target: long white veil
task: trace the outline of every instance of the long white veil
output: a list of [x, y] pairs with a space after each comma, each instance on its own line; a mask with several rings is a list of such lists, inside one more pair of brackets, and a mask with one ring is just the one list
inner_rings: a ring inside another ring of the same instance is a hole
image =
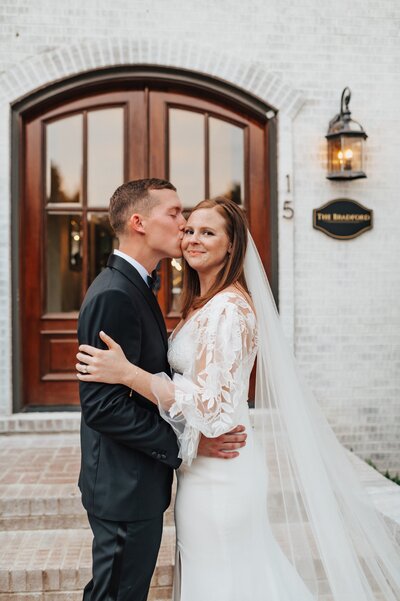
[[257, 362], [254, 426], [257, 437], [263, 446], [269, 474], [268, 511], [273, 530], [284, 551], [316, 599], [334, 601], [400, 601], [400, 550], [386, 525], [369, 500], [348, 457], [316, 403], [311, 391], [298, 373], [294, 358], [285, 338], [269, 284], [254, 242], [250, 235], [245, 263], [245, 275], [257, 315], [259, 342]]

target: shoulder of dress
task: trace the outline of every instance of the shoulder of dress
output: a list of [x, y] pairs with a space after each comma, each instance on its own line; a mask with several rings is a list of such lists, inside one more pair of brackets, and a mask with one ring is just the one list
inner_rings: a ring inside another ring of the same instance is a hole
[[206, 320], [212, 315], [213, 319], [217, 321], [224, 316], [232, 316], [232, 319], [236, 315], [255, 320], [255, 314], [253, 308], [247, 299], [240, 292], [233, 290], [225, 290], [217, 294], [204, 306], [202, 311], [198, 313], [198, 318]]
[[253, 311], [253, 309], [248, 299], [241, 292], [234, 290], [227, 290], [219, 293], [213, 298], [222, 305], [226, 306], [227, 304]]

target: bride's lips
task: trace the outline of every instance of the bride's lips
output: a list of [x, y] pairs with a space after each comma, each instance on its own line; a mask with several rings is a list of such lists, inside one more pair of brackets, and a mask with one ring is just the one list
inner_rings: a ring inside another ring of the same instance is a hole
[[190, 255], [195, 256], [202, 254], [204, 254], [203, 251], [191, 250], [189, 250], [186, 252]]

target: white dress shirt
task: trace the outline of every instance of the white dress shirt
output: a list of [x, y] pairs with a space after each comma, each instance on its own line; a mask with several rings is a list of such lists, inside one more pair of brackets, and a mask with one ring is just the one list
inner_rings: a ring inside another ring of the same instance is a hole
[[122, 252], [117, 249], [114, 249], [113, 253], [124, 259], [134, 267], [139, 273], [146, 284], [148, 287], [148, 281], [147, 279], [150, 274], [147, 271], [141, 264], [130, 256], [125, 253]]

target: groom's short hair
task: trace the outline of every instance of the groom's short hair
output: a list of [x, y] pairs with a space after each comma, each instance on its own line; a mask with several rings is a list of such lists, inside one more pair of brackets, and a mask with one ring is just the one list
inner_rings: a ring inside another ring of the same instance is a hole
[[177, 191], [174, 185], [166, 180], [154, 178], [135, 180], [123, 184], [116, 189], [110, 200], [109, 209], [109, 217], [110, 223], [116, 235], [124, 234], [126, 223], [132, 213], [137, 212], [141, 212], [147, 215], [159, 202], [156, 196], [150, 196], [148, 191], [167, 189]]

